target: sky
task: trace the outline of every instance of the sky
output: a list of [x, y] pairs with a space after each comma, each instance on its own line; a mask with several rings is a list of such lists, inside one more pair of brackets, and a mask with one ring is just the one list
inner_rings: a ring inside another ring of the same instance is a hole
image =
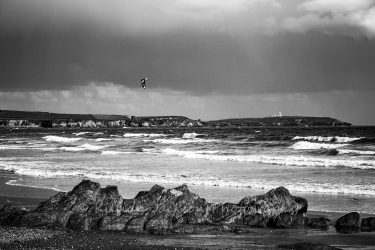
[[[318, 116], [331, 117], [358, 125], [375, 125], [375, 0], [149, 0], [0, 0], [0, 109], [70, 113], [112, 114], [142, 116], [181, 115], [193, 119], [210, 120], [231, 118], [264, 117], [280, 113], [290, 116]], [[140, 79], [148, 77], [146, 91], [140, 86]]]

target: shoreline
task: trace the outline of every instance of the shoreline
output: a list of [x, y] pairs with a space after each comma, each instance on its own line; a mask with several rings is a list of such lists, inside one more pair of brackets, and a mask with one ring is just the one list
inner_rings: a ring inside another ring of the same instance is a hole
[[[53, 189], [48, 188], [30, 187], [31, 186], [14, 185], [6, 184], [12, 180], [16, 180], [18, 174], [13, 173], [4, 171], [0, 171], [0, 209], [5, 205], [11, 205], [17, 207], [24, 207], [28, 209], [33, 209], [37, 208], [40, 203], [45, 201], [59, 192]], [[307, 210], [307, 216], [311, 218], [316, 218], [325, 217], [331, 220], [331, 221], [335, 221], [342, 216], [349, 212], [339, 212], [323, 211]], [[375, 214], [359, 212], [362, 218], [371, 217], [375, 217]], [[302, 197], [306, 198], [302, 194], [301, 198]], [[205, 198], [204, 196], [201, 198]]]
[[19, 186], [6, 184], [11, 180], [16, 179], [16, 174], [2, 171], [0, 173], [0, 205], [1, 209], [4, 205], [11, 205], [17, 207], [24, 207], [28, 209], [34, 209], [38, 206], [40, 202], [44, 202], [45, 201], [58, 192], [54, 190], [33, 187]]
[[[22, 249], [25, 247], [41, 247], [37, 249], [52, 247], [62, 244], [67, 247], [75, 249], [85, 249], [96, 248], [97, 244], [102, 249], [119, 249], [126, 247], [133, 249], [219, 249], [225, 246], [230, 249], [279, 249], [278, 245], [287, 245], [305, 242], [312, 244], [322, 243], [342, 249], [373, 249], [370, 247], [375, 246], [375, 232], [338, 232], [334, 226], [335, 221], [346, 213], [312, 211], [308, 211], [308, 217], [313, 218], [325, 217], [331, 220], [329, 229], [311, 228], [303, 226], [299, 226], [287, 228], [246, 228], [251, 232], [241, 234], [216, 231], [212, 231], [212, 226], [198, 226], [201, 231], [191, 234], [161, 235], [162, 236], [148, 235], [133, 235], [120, 232], [92, 231], [83, 232], [63, 231], [59, 231], [47, 229], [47, 233], [54, 236], [40, 240], [27, 240], [21, 243], [17, 241], [5, 244], [0, 238], [0, 243], [1, 249]], [[6, 184], [9, 180], [16, 179], [17, 174], [2, 172], [0, 176], [0, 208], [7, 204], [19, 207], [24, 207], [28, 209], [35, 209], [39, 203], [45, 201], [56, 193], [54, 190], [21, 186], [14, 186]], [[25, 230], [32, 235], [40, 235], [39, 229], [0, 227], [0, 231], [5, 234], [17, 235], [18, 233], [22, 234]], [[368, 217], [372, 215], [361, 214], [361, 217]], [[9, 191], [14, 195], [6, 195]], [[296, 249], [308, 249], [306, 248], [293, 248]], [[96, 240], [101, 239], [100, 243]], [[42, 236], [46, 233], [43, 231]]]
[[[30, 209], [36, 209], [40, 202], [44, 202], [61, 191], [59, 191], [49, 188], [43, 188], [28, 186], [6, 184], [12, 180], [16, 180], [23, 175], [20, 175], [12, 172], [4, 171], [0, 171], [0, 209], [5, 205], [11, 205], [17, 207], [24, 207]], [[335, 211], [324, 211], [308, 210], [307, 215], [312, 218], [326, 217], [331, 220], [336, 220], [347, 213], [356, 211], [343, 212]], [[375, 214], [359, 212], [362, 218], [369, 217], [375, 217]], [[306, 198], [304, 195], [299, 195], [299, 193], [294, 193], [294, 195], [299, 196]], [[201, 198], [205, 198], [204, 195], [199, 194]], [[265, 194], [268, 190], [264, 190]], [[227, 201], [220, 203], [225, 203], [229, 201]], [[144, 190], [138, 190], [139, 192]], [[194, 188], [192, 189], [195, 193]], [[135, 193], [134, 197], [137, 195]]]

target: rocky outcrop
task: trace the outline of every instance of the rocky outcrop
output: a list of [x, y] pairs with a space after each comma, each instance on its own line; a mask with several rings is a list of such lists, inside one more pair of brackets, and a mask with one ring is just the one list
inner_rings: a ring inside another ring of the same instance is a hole
[[328, 228], [329, 226], [328, 222], [331, 221], [328, 219], [323, 217], [319, 218], [310, 218], [306, 217], [305, 219], [304, 217], [304, 225], [307, 226], [318, 228]]
[[130, 233], [151, 233], [155, 234], [175, 232], [187, 225], [200, 225], [204, 224], [215, 225], [242, 225], [254, 227], [303, 225], [303, 217], [306, 215], [308, 204], [304, 198], [292, 196], [287, 189], [281, 187], [272, 190], [265, 194], [252, 197], [246, 197], [237, 204], [229, 203], [209, 203], [204, 199], [189, 191], [187, 186], [183, 185], [172, 189], [167, 189], [157, 185], [153, 186], [149, 191], [142, 191], [133, 199], [123, 199], [115, 186], [100, 187], [98, 183], [88, 180], [84, 180], [70, 192], [61, 192], [39, 205], [37, 209], [30, 211], [21, 210], [6, 206], [0, 210], [0, 225], [11, 226], [61, 228], [69, 228], [75, 230], [111, 230], [124, 231]]
[[338, 228], [359, 228], [361, 225], [360, 214], [357, 212], [351, 212], [353, 213], [349, 213], [343, 216], [338, 219], [335, 225]]
[[375, 217], [368, 217], [370, 218], [366, 218], [362, 219], [361, 226], [361, 227], [375, 229]]
[[370, 231], [371, 231], [375, 230], [375, 217], [370, 217], [361, 219], [360, 213], [356, 212], [352, 212], [347, 214], [346, 214], [338, 219], [335, 225], [338, 231], [349, 232]]

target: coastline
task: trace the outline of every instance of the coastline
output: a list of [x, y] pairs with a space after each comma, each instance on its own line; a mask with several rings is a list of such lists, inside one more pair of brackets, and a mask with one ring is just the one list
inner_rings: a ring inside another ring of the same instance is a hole
[[[354, 232], [352, 231], [338, 232], [334, 226], [335, 221], [345, 213], [308, 211], [308, 217], [313, 218], [325, 217], [331, 220], [329, 229], [320, 229], [301, 226], [288, 228], [248, 228], [250, 232], [241, 234], [216, 231], [212, 231], [212, 226], [199, 226], [199, 233], [189, 234], [165, 235], [160, 236], [148, 235], [131, 235], [119, 232], [105, 232], [91, 231], [85, 232], [59, 231], [47, 229], [41, 233], [40, 229], [33, 229], [0, 227], [0, 230], [4, 235], [9, 234], [15, 235], [22, 234], [25, 230], [34, 237], [40, 235], [51, 234], [52, 236], [41, 240], [32, 238], [20, 243], [18, 239], [13, 242], [4, 243], [0, 238], [0, 243], [1, 249], [22, 249], [25, 247], [39, 247], [36, 249], [42, 249], [56, 246], [62, 244], [67, 247], [75, 249], [89, 249], [98, 246], [102, 249], [120, 249], [125, 246], [134, 249], [219, 249], [225, 246], [229, 249], [280, 249], [278, 245], [288, 245], [300, 243], [317, 244], [322, 243], [328, 245], [338, 247], [338, 249], [372, 249], [375, 245], [375, 232]], [[0, 208], [7, 204], [18, 207], [24, 207], [28, 209], [35, 209], [39, 203], [46, 200], [58, 192], [54, 190], [21, 186], [14, 186], [6, 184], [9, 180], [17, 179], [18, 175], [10, 172], [0, 173]], [[369, 217], [375, 215], [361, 214], [362, 217]], [[296, 245], [294, 249], [315, 249], [313, 248], [298, 248]], [[98, 238], [102, 240], [99, 243]]]
[[[42, 188], [26, 186], [16, 185], [7, 184], [9, 181], [19, 179], [21, 175], [6, 171], [0, 171], [0, 208], [7, 204], [18, 207], [24, 207], [29, 209], [33, 209], [37, 207], [39, 203], [45, 201], [59, 192], [55, 190], [47, 188]], [[340, 212], [322, 211], [308, 210], [307, 216], [313, 218], [325, 217], [333, 221], [337, 220], [339, 218], [349, 212]], [[359, 212], [362, 217], [375, 217], [375, 214]], [[303, 194], [297, 193], [293, 195], [300, 196], [306, 198]], [[131, 198], [135, 197], [138, 192], [144, 190], [139, 190], [131, 197], [126, 198]], [[206, 198], [204, 194], [198, 193], [202, 198]], [[194, 186], [190, 189], [195, 193]], [[173, 187], [177, 185], [166, 185]], [[229, 202], [231, 201], [225, 201], [222, 203]], [[265, 194], [268, 190], [264, 190]], [[124, 194], [121, 195], [124, 197]]]

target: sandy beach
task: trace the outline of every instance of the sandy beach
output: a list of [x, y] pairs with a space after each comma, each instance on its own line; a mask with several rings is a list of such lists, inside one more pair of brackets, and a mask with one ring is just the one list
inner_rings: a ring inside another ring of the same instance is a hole
[[[284, 249], [333, 249], [327, 245], [341, 249], [375, 249], [375, 232], [356, 232], [352, 231], [338, 232], [334, 226], [334, 222], [344, 214], [338, 213], [328, 213], [309, 211], [307, 217], [325, 217], [331, 220], [329, 229], [317, 229], [305, 227], [294, 227], [282, 229], [278, 228], [246, 228], [248, 233], [225, 233], [226, 227], [199, 226], [197, 234], [177, 234], [157, 236], [151, 235], [134, 235], [118, 232], [104, 232], [94, 231], [78, 232], [69, 230], [65, 231], [46, 229], [14, 228], [10, 227], [1, 227], [0, 249]], [[7, 181], [21, 177], [12, 173], [2, 172], [0, 178], [0, 208], [8, 204], [14, 206], [30, 209], [36, 208], [38, 204], [56, 193], [54, 190], [7, 185]], [[372, 215], [360, 214], [364, 218]]]

